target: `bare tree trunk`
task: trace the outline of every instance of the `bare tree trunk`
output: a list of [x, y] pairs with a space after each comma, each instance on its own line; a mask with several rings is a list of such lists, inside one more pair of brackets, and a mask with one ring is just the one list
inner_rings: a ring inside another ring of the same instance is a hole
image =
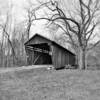
[[27, 27], [27, 38], [29, 41], [30, 30], [31, 26], [31, 22], [29, 20], [29, 25]]
[[86, 61], [85, 56], [85, 51], [81, 46], [79, 50], [79, 55], [78, 59], [79, 63], [78, 61], [79, 69], [85, 69], [86, 68], [86, 64], [85, 61], [86, 63], [85, 59]]

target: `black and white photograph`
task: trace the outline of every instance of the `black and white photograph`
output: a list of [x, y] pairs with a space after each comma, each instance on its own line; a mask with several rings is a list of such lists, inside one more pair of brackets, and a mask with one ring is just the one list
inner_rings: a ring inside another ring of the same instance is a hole
[[0, 0], [0, 100], [100, 100], [100, 0]]

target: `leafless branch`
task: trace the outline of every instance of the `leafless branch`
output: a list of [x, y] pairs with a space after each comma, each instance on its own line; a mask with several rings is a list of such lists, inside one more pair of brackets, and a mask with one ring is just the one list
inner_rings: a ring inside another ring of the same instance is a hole
[[99, 39], [96, 43], [91, 46], [92, 47], [87, 48], [87, 50], [90, 50], [97, 46], [100, 42], [100, 41]]

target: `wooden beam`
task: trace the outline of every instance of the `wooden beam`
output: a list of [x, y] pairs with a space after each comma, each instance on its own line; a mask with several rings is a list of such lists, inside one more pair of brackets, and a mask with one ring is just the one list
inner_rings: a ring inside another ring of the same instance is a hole
[[35, 59], [33, 63], [34, 64], [37, 62], [41, 55], [38, 55]]

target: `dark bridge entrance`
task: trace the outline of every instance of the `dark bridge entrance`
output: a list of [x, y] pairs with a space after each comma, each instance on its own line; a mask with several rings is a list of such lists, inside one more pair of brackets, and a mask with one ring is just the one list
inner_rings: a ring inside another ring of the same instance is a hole
[[29, 65], [33, 64], [36, 65], [47, 64], [45, 65], [49, 64], [52, 64], [51, 54], [50, 51], [51, 53], [50, 49], [50, 45], [49, 47], [48, 43], [40, 43], [42, 44], [37, 44], [27, 45], [28, 53], [29, 54], [28, 59]]

